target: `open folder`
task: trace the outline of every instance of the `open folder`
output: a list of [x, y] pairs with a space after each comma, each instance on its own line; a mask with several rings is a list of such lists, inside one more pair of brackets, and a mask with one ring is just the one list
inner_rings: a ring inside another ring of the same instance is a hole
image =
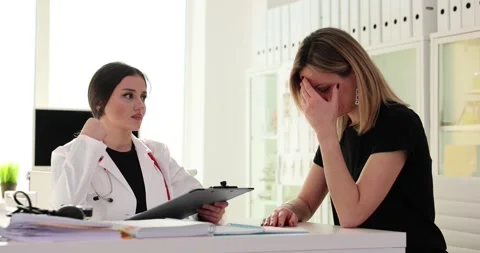
[[143, 220], [115, 221], [111, 222], [116, 229], [120, 230], [135, 238], [148, 238], [171, 237], [194, 236], [213, 236], [236, 235], [272, 234], [299, 234], [308, 233], [308, 231], [302, 228], [296, 227], [271, 227], [255, 226], [243, 224], [229, 223], [225, 225], [215, 225], [211, 223], [191, 220], [182, 220], [166, 218], [166, 219]]

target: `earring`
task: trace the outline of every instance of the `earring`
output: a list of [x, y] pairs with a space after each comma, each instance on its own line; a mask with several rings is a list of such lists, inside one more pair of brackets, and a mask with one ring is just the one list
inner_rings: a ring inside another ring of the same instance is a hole
[[359, 93], [358, 88], [356, 88], [355, 103], [355, 105], [359, 105]]

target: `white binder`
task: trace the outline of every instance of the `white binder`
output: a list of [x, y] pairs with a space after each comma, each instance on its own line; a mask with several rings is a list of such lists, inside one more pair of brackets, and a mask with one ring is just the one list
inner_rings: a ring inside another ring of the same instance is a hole
[[275, 61], [274, 46], [275, 33], [274, 35], [275, 30], [274, 19], [274, 10], [272, 9], [268, 9], [266, 15], [267, 13], [267, 33], [266, 31], [267, 37], [267, 54], [266, 52], [267, 58], [267, 65], [270, 66], [274, 65]]
[[290, 38], [291, 37], [290, 32], [291, 34], [290, 27], [290, 15], [289, 17], [290, 10], [289, 5], [283, 5], [279, 8], [281, 8], [281, 37], [282, 35], [281, 44], [282, 42], [281, 51], [281, 58], [283, 62], [288, 61], [290, 58], [290, 49], [291, 45]]
[[413, 35], [414, 37], [427, 36], [431, 33], [437, 32], [437, 0], [413, 0], [412, 3]]
[[289, 58], [290, 60], [294, 59], [295, 56], [297, 52], [297, 48], [298, 35], [299, 31], [298, 30], [298, 25], [299, 21], [297, 13], [297, 6], [298, 6], [295, 2], [289, 4], [289, 21], [290, 35], [289, 42], [290, 40]]
[[381, 14], [381, 0], [370, 0], [370, 17], [371, 15], [370, 30], [371, 44], [373, 45], [377, 45], [381, 43], [381, 37], [382, 39], [381, 30], [382, 25]]
[[296, 29], [297, 29], [296, 39], [297, 39], [296, 45], [295, 56], [297, 52], [301, 44], [301, 43], [305, 37], [304, 35], [305, 33], [305, 28], [303, 25], [303, 6], [301, 1], [297, 1], [295, 4], [296, 16], [296, 21], [297, 19], [296, 25], [297, 25]]
[[340, 0], [332, 0], [330, 1], [331, 9], [331, 26], [336, 28], [340, 28]]
[[310, 0], [300, 0], [300, 4], [302, 9], [301, 18], [302, 16], [302, 27], [303, 35], [302, 37], [304, 38], [310, 34], [312, 32], [312, 28], [310, 22]]
[[350, 5], [349, 0], [341, 0], [340, 5], [340, 28], [345, 31], [350, 33]]
[[480, 26], [480, 2], [475, 2], [474, 4], [475, 20], [475, 26]]
[[361, 0], [360, 7], [360, 16], [361, 32], [360, 36], [361, 44], [364, 48], [370, 46], [370, 0]]
[[315, 31], [321, 28], [322, 26], [322, 17], [321, 4], [321, 0], [309, 0], [310, 2], [310, 10], [309, 14], [310, 20], [310, 29], [313, 31]]
[[461, 10], [462, 12], [461, 4], [461, 0], [450, 0], [450, 25], [449, 29], [451, 30], [458, 29], [462, 27], [461, 23], [462, 21]]
[[253, 31], [252, 42], [252, 48], [253, 52], [252, 65], [255, 67], [263, 67], [267, 65], [266, 49], [267, 45], [267, 10], [266, 5], [254, 9], [252, 15], [252, 27]]
[[[330, 1], [332, 0], [322, 0], [321, 2], [322, 20], [322, 27], [331, 27], [332, 24], [331, 19], [331, 8]], [[335, 0], [337, 1], [339, 0]]]
[[448, 0], [437, 0], [437, 31], [441, 32], [444, 31], [448, 31], [450, 28], [450, 1]]
[[350, 14], [350, 23], [349, 27], [350, 27], [349, 31], [352, 37], [354, 37], [356, 40], [360, 42], [360, 11], [359, 0], [350, 0], [349, 8]]
[[391, 0], [382, 0], [381, 3], [381, 10], [382, 18], [381, 16], [382, 23], [381, 28], [382, 38], [382, 42], [390, 42], [391, 40], [391, 28], [393, 23], [391, 19]]
[[[411, 38], [412, 36], [412, 24], [413, 26], [412, 19], [412, 0], [405, 0], [400, 0], [400, 4], [401, 24], [401, 38], [402, 40]], [[418, 0], [413, 0], [414, 1], [420, 1]]]
[[391, 8], [390, 16], [391, 16], [390, 28], [391, 32], [391, 39], [392, 41], [396, 41], [400, 40], [401, 36], [401, 22], [404, 20], [401, 18], [400, 5], [400, 1], [403, 1], [401, 0], [391, 0], [390, 4]]
[[461, 2], [462, 9], [461, 13], [462, 19], [462, 27], [474, 27], [475, 25], [475, 4], [480, 5], [480, 1], [478, 4], [476, 0], [462, 0]]
[[282, 23], [281, 14], [282, 10], [280, 5], [280, 7], [275, 7], [273, 10], [274, 33], [274, 41], [273, 45], [274, 55], [274, 65], [278, 65], [283, 61], [282, 56]]

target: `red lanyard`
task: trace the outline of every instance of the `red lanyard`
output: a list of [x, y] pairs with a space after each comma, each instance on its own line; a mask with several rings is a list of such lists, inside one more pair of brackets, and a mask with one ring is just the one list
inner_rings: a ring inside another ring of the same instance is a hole
[[161, 173], [163, 177], [164, 181], [165, 189], [166, 187], [167, 198], [170, 202], [171, 199], [169, 189], [166, 181], [165, 176], [163, 172], [160, 167], [155, 158], [151, 152], [148, 153], [148, 154], [150, 158], [151, 158], [154, 163], [154, 164], [156, 167]]

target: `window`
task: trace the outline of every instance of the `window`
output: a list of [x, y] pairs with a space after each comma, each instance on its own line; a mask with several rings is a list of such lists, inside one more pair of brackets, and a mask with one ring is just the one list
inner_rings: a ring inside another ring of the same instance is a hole
[[0, 32], [1, 36], [0, 45], [0, 70], [2, 94], [0, 101], [1, 114], [0, 127], [0, 164], [8, 162], [14, 162], [20, 165], [19, 180], [17, 184], [17, 189], [26, 189], [25, 173], [31, 169], [32, 163], [32, 151], [34, 99], [34, 79], [35, 57], [35, 16], [36, 6], [35, 1], [0, 1]]
[[138, 68], [148, 76], [151, 85], [147, 106], [147, 112], [140, 133], [141, 137], [163, 142], [169, 146], [171, 154], [181, 165], [183, 161], [182, 153], [183, 139], [185, 27], [186, 11], [186, 1], [118, 0], [92, 0], [76, 1], [50, 0], [50, 28], [49, 83], [48, 106], [52, 108], [73, 109], [88, 109], [87, 90], [90, 78], [97, 69], [106, 63], [113, 61], [121, 61]]

